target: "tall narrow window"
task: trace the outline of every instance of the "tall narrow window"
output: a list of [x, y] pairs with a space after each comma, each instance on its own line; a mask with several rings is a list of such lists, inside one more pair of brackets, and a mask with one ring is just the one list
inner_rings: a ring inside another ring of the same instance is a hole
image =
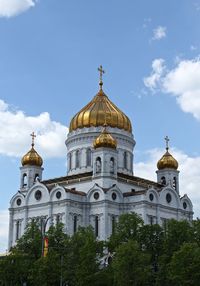
[[35, 174], [34, 182], [38, 181], [39, 179], [39, 174]]
[[95, 216], [95, 236], [98, 237], [99, 235], [99, 220], [98, 216]]
[[23, 187], [27, 186], [27, 174], [23, 174]]
[[91, 149], [88, 148], [86, 152], [86, 164], [87, 166], [91, 166]]
[[74, 233], [76, 233], [77, 229], [77, 216], [75, 214], [74, 219]]
[[96, 173], [100, 173], [101, 171], [101, 159], [99, 156], [96, 160]]
[[127, 169], [127, 152], [125, 150], [124, 155], [124, 168]]
[[114, 216], [112, 216], [112, 234], [114, 234], [115, 233], [115, 229], [116, 221]]
[[79, 168], [80, 166], [80, 150], [77, 150], [76, 153], [76, 168]]
[[113, 156], [110, 160], [110, 173], [113, 174], [114, 174], [114, 160]]
[[18, 240], [20, 235], [20, 221], [17, 221], [16, 224], [16, 240]]
[[68, 170], [70, 171], [72, 168], [72, 155], [70, 152], [68, 155]]
[[177, 184], [176, 177], [174, 177], [173, 180], [173, 187], [176, 191], [177, 187]]
[[152, 226], [154, 222], [153, 217], [154, 216], [150, 216], [149, 219], [150, 226], [151, 224]]
[[56, 217], [56, 225], [60, 223], [61, 222], [61, 218], [59, 214], [57, 214]]

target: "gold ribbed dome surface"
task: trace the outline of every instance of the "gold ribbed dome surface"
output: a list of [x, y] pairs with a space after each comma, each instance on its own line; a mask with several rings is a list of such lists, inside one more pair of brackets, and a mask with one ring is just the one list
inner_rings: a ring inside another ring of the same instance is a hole
[[28, 153], [24, 155], [21, 161], [23, 167], [24, 166], [29, 165], [33, 166], [37, 166], [41, 167], [43, 163], [43, 161], [41, 157], [34, 148], [32, 145], [32, 148], [27, 152]]
[[165, 168], [173, 169], [177, 170], [178, 168], [178, 163], [176, 159], [168, 152], [168, 147], [166, 152], [158, 162], [157, 165], [158, 170], [167, 169]]
[[101, 88], [100, 89], [96, 96], [83, 108], [73, 117], [71, 121], [69, 130], [70, 132], [79, 128], [90, 127], [94, 126], [95, 127], [99, 126], [103, 126], [105, 122], [108, 126], [125, 130], [129, 132], [132, 132], [132, 128], [131, 123], [128, 117], [117, 107], [112, 103], [106, 95]]
[[93, 145], [95, 149], [97, 148], [104, 147], [116, 149], [117, 145], [117, 140], [113, 138], [111, 134], [107, 132], [106, 128], [105, 126], [101, 134], [94, 140]]

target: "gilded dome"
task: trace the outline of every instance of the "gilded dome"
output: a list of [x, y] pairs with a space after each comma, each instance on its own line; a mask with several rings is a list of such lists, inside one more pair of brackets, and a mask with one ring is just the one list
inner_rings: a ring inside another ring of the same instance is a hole
[[117, 145], [117, 143], [116, 139], [113, 138], [111, 134], [107, 132], [106, 127], [104, 127], [104, 128], [100, 135], [94, 140], [93, 145], [95, 149], [97, 148], [104, 147], [116, 149]]
[[33, 133], [30, 135], [32, 138], [32, 142], [31, 146], [32, 146], [30, 150], [23, 156], [21, 162], [23, 167], [24, 166], [29, 165], [33, 166], [37, 166], [41, 167], [43, 163], [43, 161], [41, 157], [34, 148], [34, 139], [36, 136], [33, 131]]
[[84, 107], [71, 119], [69, 131], [71, 132], [79, 128], [103, 126], [106, 121], [108, 126], [125, 130], [132, 133], [132, 128], [131, 123], [128, 117], [117, 107], [112, 103], [102, 89], [102, 83], [101, 81], [100, 89], [96, 96]]
[[43, 161], [41, 157], [34, 148], [32, 145], [32, 148], [27, 152], [28, 153], [23, 156], [21, 162], [23, 167], [24, 166], [29, 165], [33, 166], [37, 166], [41, 167], [43, 163]]
[[178, 163], [176, 159], [169, 153], [168, 148], [165, 149], [167, 149], [166, 152], [158, 162], [157, 165], [158, 170], [162, 170], [167, 168], [172, 169], [173, 169], [177, 170], [178, 168]]

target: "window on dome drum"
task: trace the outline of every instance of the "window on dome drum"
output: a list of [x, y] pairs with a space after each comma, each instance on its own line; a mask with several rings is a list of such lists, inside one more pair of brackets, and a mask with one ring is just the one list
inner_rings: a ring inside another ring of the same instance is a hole
[[127, 169], [127, 157], [128, 155], [126, 151], [125, 151], [123, 156], [124, 156], [123, 160], [124, 164], [123, 164], [125, 169]]
[[23, 174], [23, 185], [22, 183], [23, 187], [27, 186], [27, 174], [25, 174], [27, 173]]
[[73, 232], [76, 233], [77, 229], [77, 216], [75, 214], [74, 219]]
[[161, 177], [161, 183], [162, 185], [166, 185], [166, 179], [163, 175], [163, 177]]
[[80, 157], [81, 153], [80, 150], [77, 150], [76, 153], [76, 168], [79, 168], [80, 166]]
[[101, 158], [99, 157], [97, 157], [96, 162], [96, 173], [101, 173]]
[[99, 235], [99, 217], [97, 216], [95, 216], [95, 236], [98, 237]]
[[70, 152], [68, 155], [68, 170], [71, 170], [72, 168], [72, 155]]
[[114, 160], [113, 156], [110, 160], [110, 173], [113, 174], [114, 174]]
[[89, 147], [86, 152], [86, 164], [87, 166], [91, 166], [91, 159], [92, 155], [91, 150]]
[[16, 240], [18, 240], [20, 235], [20, 221], [17, 221], [16, 224]]
[[174, 177], [173, 180], [173, 187], [176, 191], [177, 187], [177, 184], [176, 177]]

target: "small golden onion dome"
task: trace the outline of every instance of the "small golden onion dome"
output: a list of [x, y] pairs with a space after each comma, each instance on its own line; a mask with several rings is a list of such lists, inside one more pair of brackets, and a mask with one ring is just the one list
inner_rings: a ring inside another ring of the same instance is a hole
[[117, 140], [113, 138], [111, 134], [107, 132], [106, 127], [104, 124], [104, 128], [100, 135], [94, 140], [93, 145], [95, 149], [97, 148], [104, 147], [116, 149], [117, 145]]
[[103, 126], [106, 120], [107, 125], [111, 127], [125, 130], [132, 133], [132, 128], [131, 123], [128, 117], [116, 106], [109, 99], [102, 89], [102, 81], [100, 84], [100, 89], [96, 96], [84, 107], [73, 117], [70, 123], [69, 131], [71, 132], [79, 128], [89, 127], [93, 127]]
[[162, 170], [168, 168], [168, 169], [172, 169], [177, 170], [178, 168], [178, 163], [176, 159], [170, 154], [168, 150], [169, 150], [169, 145], [168, 147], [169, 140], [168, 136], [165, 137], [166, 143], [166, 151], [165, 153], [159, 161], [158, 160], [157, 166], [158, 170]]
[[30, 135], [32, 138], [32, 142], [31, 146], [32, 146], [30, 150], [23, 156], [21, 162], [23, 167], [24, 166], [29, 165], [33, 166], [37, 166], [41, 167], [43, 163], [43, 161], [41, 157], [34, 148], [34, 139], [36, 136], [33, 131], [33, 133]]
[[21, 161], [23, 167], [24, 166], [29, 165], [33, 166], [37, 166], [41, 167], [43, 163], [43, 161], [41, 157], [34, 148], [33, 145], [30, 151], [28, 151], [28, 153], [24, 155]]

